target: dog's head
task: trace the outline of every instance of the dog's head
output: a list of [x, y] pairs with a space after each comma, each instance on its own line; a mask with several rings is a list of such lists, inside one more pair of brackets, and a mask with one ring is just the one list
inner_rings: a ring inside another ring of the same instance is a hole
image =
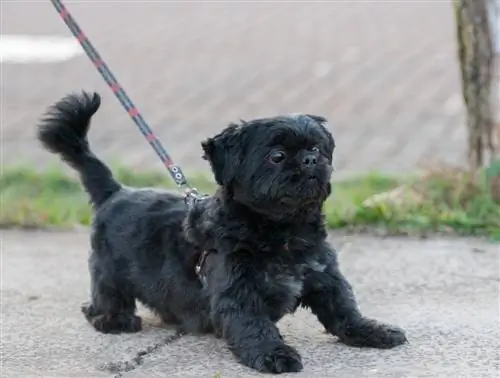
[[318, 211], [331, 191], [330, 181], [332, 170], [332, 157], [335, 146], [334, 139], [326, 127], [327, 120], [318, 116], [301, 114], [292, 116], [283, 116], [253, 120], [230, 125], [219, 134], [202, 142], [204, 157], [209, 161], [216, 180], [234, 200], [262, 214], [277, 220], [313, 211]]

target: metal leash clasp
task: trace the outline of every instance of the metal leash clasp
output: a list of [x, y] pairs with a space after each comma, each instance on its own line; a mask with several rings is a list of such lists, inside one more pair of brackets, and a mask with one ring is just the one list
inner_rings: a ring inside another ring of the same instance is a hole
[[189, 188], [185, 190], [185, 195], [184, 199], [187, 206], [189, 207], [193, 207], [197, 202], [202, 200], [208, 198], [208, 195], [204, 195], [200, 194], [198, 190], [195, 188]]

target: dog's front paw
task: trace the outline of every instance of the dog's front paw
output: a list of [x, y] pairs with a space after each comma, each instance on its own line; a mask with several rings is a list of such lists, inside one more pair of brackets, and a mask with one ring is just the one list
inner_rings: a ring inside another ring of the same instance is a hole
[[384, 349], [388, 349], [407, 343], [407, 339], [404, 331], [398, 327], [382, 323], [369, 319], [363, 319], [355, 323], [348, 325], [345, 334], [340, 338], [344, 343], [352, 346], [363, 347], [368, 347]]
[[264, 342], [253, 348], [246, 353], [246, 357], [243, 362], [249, 366], [261, 372], [279, 374], [289, 372], [297, 372], [301, 371], [303, 367], [300, 354], [295, 349], [281, 342]]

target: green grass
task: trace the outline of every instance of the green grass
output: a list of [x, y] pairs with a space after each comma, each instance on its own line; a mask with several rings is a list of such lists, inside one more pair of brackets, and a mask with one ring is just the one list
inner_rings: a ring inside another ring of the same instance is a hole
[[[469, 235], [486, 235], [500, 240], [500, 176], [496, 172], [487, 178], [485, 174], [474, 175], [458, 170], [447, 169], [428, 173], [424, 178], [402, 179], [375, 174], [333, 183], [333, 194], [324, 206], [328, 226], [333, 229], [347, 229], [357, 231], [372, 230], [392, 234], [420, 234], [432, 232], [442, 232]], [[27, 168], [12, 167], [5, 169], [0, 179], [0, 227], [69, 227], [77, 225], [89, 225], [91, 218], [91, 208], [79, 182], [58, 168], [53, 168], [40, 172]], [[127, 185], [140, 187], [147, 186], [175, 188], [166, 172], [139, 172], [129, 168], [119, 167], [113, 169], [118, 180]], [[405, 191], [397, 197], [397, 204], [386, 200], [370, 205], [362, 204], [368, 197], [400, 187], [404, 185]], [[210, 176], [190, 175], [190, 182], [203, 192], [210, 193], [215, 189]]]

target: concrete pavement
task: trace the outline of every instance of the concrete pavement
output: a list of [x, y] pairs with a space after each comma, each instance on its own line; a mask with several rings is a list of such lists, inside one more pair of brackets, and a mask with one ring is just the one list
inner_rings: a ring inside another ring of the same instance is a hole
[[[500, 247], [477, 239], [431, 239], [425, 240], [332, 235], [332, 242], [344, 245], [340, 257], [343, 268], [355, 287], [361, 308], [367, 315], [400, 325], [408, 331], [409, 345], [386, 351], [351, 348], [335, 342], [334, 338], [324, 333], [314, 316], [305, 311], [286, 317], [279, 325], [286, 339], [302, 353], [305, 369], [293, 377], [467, 377], [482, 378], [495, 377], [500, 368], [499, 277]], [[237, 364], [222, 342], [211, 337], [173, 337], [173, 330], [161, 325], [157, 319], [145, 310], [140, 310], [146, 320], [145, 330], [139, 334], [114, 336], [98, 334], [89, 327], [80, 313], [79, 305], [88, 298], [89, 282], [86, 263], [89, 237], [85, 231], [65, 233], [2, 231], [2, 325], [3, 377], [16, 378], [33, 376], [59, 377], [213, 377], [218, 373], [223, 377], [250, 377], [259, 375]]]

